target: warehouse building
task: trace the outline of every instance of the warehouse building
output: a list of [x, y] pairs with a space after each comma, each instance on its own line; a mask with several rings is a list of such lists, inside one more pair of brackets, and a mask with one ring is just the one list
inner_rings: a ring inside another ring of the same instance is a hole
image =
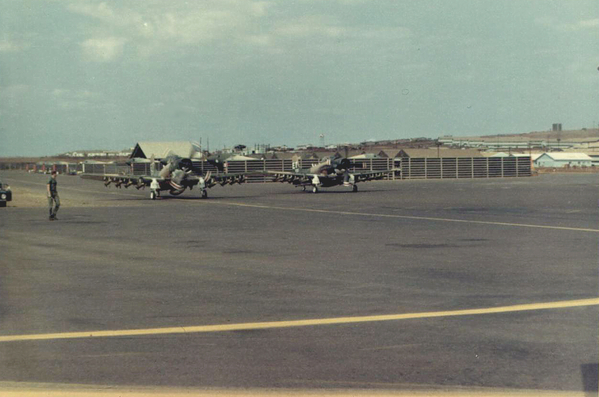
[[534, 163], [535, 167], [557, 168], [570, 167], [592, 167], [592, 159], [589, 155], [582, 153], [575, 153], [561, 152], [559, 153], [544, 153], [535, 160]]

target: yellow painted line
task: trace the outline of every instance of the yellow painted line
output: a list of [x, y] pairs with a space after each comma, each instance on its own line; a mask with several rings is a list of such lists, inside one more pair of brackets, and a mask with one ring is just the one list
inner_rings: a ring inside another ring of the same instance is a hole
[[[113, 386], [109, 389], [74, 389], [69, 387], [62, 389], [52, 385], [49, 389], [30, 389], [4, 390], [0, 387], [3, 397], [118, 397], [122, 396], [139, 397], [162, 397], [185, 396], [212, 397], [256, 397], [260, 396], [275, 397], [315, 396], [348, 397], [364, 396], [387, 397], [456, 397], [464, 396], [469, 397], [585, 397], [590, 395], [584, 392], [540, 390], [482, 390], [475, 388], [470, 389], [466, 388], [454, 390], [438, 390], [438, 387], [434, 387], [430, 390], [421, 390], [409, 391], [403, 390], [395, 391], [375, 389], [342, 389], [278, 390], [274, 389], [256, 390], [241, 390], [187, 389], [141, 388], [135, 389]], [[373, 387], [367, 384], [360, 387]]]
[[265, 205], [230, 202], [214, 201], [203, 201], [207, 203], [234, 206], [267, 209], [290, 211], [332, 214], [369, 217], [390, 218], [416, 220], [436, 221], [441, 222], [450, 222], [476, 224], [517, 227], [545, 229], [584, 232], [599, 233], [599, 229], [581, 228], [555, 226], [500, 222], [482, 221], [460, 219], [427, 217], [389, 214], [366, 213], [343, 211], [316, 209], [271, 206]]
[[[199, 388], [147, 387], [141, 386], [137, 387], [112, 385], [108, 386], [98, 385], [61, 384], [14, 382], [0, 382], [0, 389], [3, 397], [116, 397], [120, 396], [143, 397], [152, 396], [157, 397], [188, 396], [211, 397], [254, 397], [258, 396], [277, 397], [321, 396], [342, 397], [348, 396], [407, 397], [436, 397], [441, 396], [498, 397], [502, 396], [517, 397], [534, 396], [539, 397], [584, 397], [589, 395], [581, 391], [567, 391], [516, 389], [481, 387], [425, 385], [404, 383], [364, 382], [338, 381], [340, 382], [318, 382], [332, 384], [334, 388], [284, 389], [251, 389]], [[391, 387], [398, 387], [402, 390], [390, 390]]]
[[464, 316], [540, 310], [590, 306], [599, 305], [599, 298], [587, 299], [506, 306], [486, 308], [444, 311], [383, 315], [329, 318], [264, 322], [177, 327], [141, 329], [92, 331], [21, 335], [10, 335], [0, 336], [0, 342], [9, 342], [39, 340], [49, 340], [87, 338], [135, 336], [170, 334], [210, 333], [219, 332], [290, 328], [296, 327], [366, 323], [374, 322], [445, 317]]

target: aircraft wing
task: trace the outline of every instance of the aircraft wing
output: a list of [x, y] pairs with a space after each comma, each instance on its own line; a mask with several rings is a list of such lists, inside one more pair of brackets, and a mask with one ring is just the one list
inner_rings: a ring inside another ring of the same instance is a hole
[[202, 178], [204, 179], [206, 188], [210, 188], [218, 184], [222, 186], [236, 184], [240, 184], [246, 181], [247, 176], [254, 173], [218, 173], [214, 174], [208, 171], [205, 176], [194, 176], [189, 178], [198, 178], [198, 180]]
[[355, 183], [359, 182], [383, 179], [389, 175], [394, 170], [381, 170], [377, 171], [353, 172], [348, 173], [353, 176]]
[[[273, 175], [273, 181], [278, 182], [285, 182], [297, 184], [310, 184], [312, 180], [318, 174], [312, 174], [303, 172], [287, 171], [264, 171], [269, 175]], [[317, 176], [322, 177], [322, 174]]]
[[81, 178], [86, 179], [103, 181], [106, 186], [113, 184], [117, 187], [125, 187], [134, 186], [138, 188], [138, 189], [146, 186], [150, 186], [153, 179], [155, 179], [159, 182], [166, 180], [161, 177], [153, 177], [142, 175], [132, 175], [110, 174], [80, 174]]
[[[87, 179], [103, 181], [106, 186], [113, 184], [117, 187], [125, 187], [134, 186], [138, 188], [149, 186], [153, 179], [160, 183], [168, 181], [172, 179], [158, 176], [138, 175], [103, 174], [82, 174], [81, 177]], [[222, 186], [229, 184], [241, 183], [245, 182], [248, 173], [237, 173], [215, 174], [208, 172], [205, 176], [191, 175], [186, 176], [182, 182], [182, 184], [189, 187], [197, 185], [203, 178], [207, 189], [219, 184]]]
[[[337, 174], [327, 175], [319, 174], [288, 171], [266, 171], [268, 175], [273, 175], [273, 181], [284, 182], [299, 184], [310, 184], [314, 177], [318, 177], [319, 179], [328, 178], [340, 178], [344, 177], [344, 174]], [[381, 170], [379, 171], [350, 172], [347, 174], [354, 177], [354, 183], [382, 179], [388, 176], [394, 170]]]

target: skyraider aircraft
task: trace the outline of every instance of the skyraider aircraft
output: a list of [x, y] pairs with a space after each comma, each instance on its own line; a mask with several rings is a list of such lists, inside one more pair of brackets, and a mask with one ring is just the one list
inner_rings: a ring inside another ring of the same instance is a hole
[[129, 175], [107, 174], [103, 175], [85, 174], [80, 175], [83, 179], [88, 179], [103, 180], [106, 187], [112, 184], [118, 188], [133, 186], [138, 189], [145, 189], [146, 185], [150, 187], [150, 199], [154, 200], [159, 197], [161, 191], [168, 191], [171, 195], [176, 196], [181, 195], [188, 187], [191, 191], [196, 186], [201, 190], [201, 198], [206, 199], [208, 196], [207, 189], [219, 184], [223, 186], [228, 184], [232, 185], [236, 183], [240, 184], [245, 181], [246, 174], [224, 174], [214, 175], [209, 171], [203, 176], [194, 175], [191, 170], [192, 164], [190, 159], [183, 158], [174, 155], [170, 155], [165, 160], [160, 161], [165, 166], [158, 172], [156, 172], [154, 159], [152, 156], [150, 165], [151, 175]]
[[351, 162], [346, 158], [341, 158], [329, 157], [320, 163], [313, 166], [309, 169], [305, 170], [299, 168], [292, 172], [280, 171], [266, 171], [274, 176], [273, 181], [292, 183], [295, 187], [301, 186], [305, 192], [306, 188], [310, 188], [313, 193], [318, 193], [321, 187], [329, 187], [341, 185], [351, 187], [353, 192], [358, 192], [357, 182], [382, 179], [394, 170], [355, 172], [350, 172]]

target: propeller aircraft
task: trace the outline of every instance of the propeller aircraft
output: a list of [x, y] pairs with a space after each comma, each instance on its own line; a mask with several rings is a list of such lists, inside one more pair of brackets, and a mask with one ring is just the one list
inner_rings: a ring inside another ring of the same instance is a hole
[[292, 184], [296, 187], [302, 187], [304, 192], [309, 187], [313, 193], [317, 193], [323, 187], [329, 187], [342, 185], [351, 188], [353, 192], [357, 192], [358, 188], [356, 184], [359, 182], [381, 179], [385, 178], [392, 170], [353, 172], [350, 171], [351, 163], [349, 159], [341, 157], [328, 157], [319, 163], [313, 166], [309, 169], [301, 169], [297, 168], [293, 171], [267, 171], [267, 173], [273, 175], [273, 180], [279, 182], [286, 182]]
[[187, 189], [191, 190], [195, 187], [200, 189], [201, 198], [205, 199], [209, 196], [206, 190], [219, 184], [223, 186], [243, 183], [246, 179], [247, 173], [239, 173], [213, 174], [209, 171], [204, 175], [198, 175], [192, 172], [192, 161], [188, 158], [184, 158], [174, 155], [170, 155], [159, 162], [164, 166], [160, 171], [156, 172], [156, 162], [153, 156], [150, 160], [150, 175], [131, 175], [109, 174], [100, 175], [92, 174], [82, 174], [81, 177], [87, 179], [102, 180], [107, 187], [112, 184], [117, 188], [133, 186], [138, 189], [145, 189], [145, 187], [150, 187], [150, 199], [154, 200], [160, 196], [160, 192], [167, 191], [173, 196], [177, 196], [183, 193]]

